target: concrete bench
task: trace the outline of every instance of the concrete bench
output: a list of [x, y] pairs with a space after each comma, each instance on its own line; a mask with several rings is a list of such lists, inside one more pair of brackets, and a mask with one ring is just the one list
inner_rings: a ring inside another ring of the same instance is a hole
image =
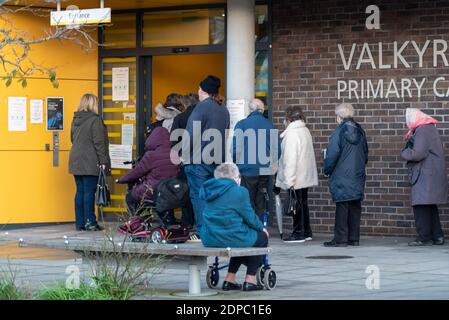
[[206, 248], [201, 243], [165, 244], [137, 243], [128, 241], [124, 242], [119, 239], [114, 240], [96, 239], [88, 238], [90, 239], [71, 238], [63, 237], [65, 238], [46, 240], [28, 240], [20, 239], [19, 244], [20, 247], [34, 247], [43, 248], [62, 249], [74, 251], [83, 256], [97, 252], [111, 253], [116, 252], [119, 246], [121, 254], [147, 254], [153, 256], [164, 256], [171, 257], [167, 263], [167, 267], [186, 270], [189, 269], [189, 288], [188, 293], [182, 293], [176, 294], [182, 296], [201, 296], [215, 294], [214, 292], [204, 293], [201, 292], [200, 271], [208, 268], [207, 261], [207, 257], [226, 257], [226, 258], [247, 256], [266, 255], [271, 253], [271, 248]]

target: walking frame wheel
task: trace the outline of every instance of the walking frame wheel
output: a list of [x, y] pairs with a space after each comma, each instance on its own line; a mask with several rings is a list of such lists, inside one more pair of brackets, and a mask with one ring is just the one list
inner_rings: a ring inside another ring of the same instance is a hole
[[275, 271], [269, 268], [264, 271], [264, 276], [263, 283], [264, 287], [268, 290], [273, 290], [276, 286], [277, 281], [277, 277]]
[[218, 285], [219, 281], [219, 270], [213, 267], [209, 267], [209, 268], [206, 275], [206, 281], [209, 288], [212, 289], [216, 287]]
[[256, 276], [257, 284], [260, 285], [264, 285], [265, 268], [266, 267], [262, 265], [257, 269]]

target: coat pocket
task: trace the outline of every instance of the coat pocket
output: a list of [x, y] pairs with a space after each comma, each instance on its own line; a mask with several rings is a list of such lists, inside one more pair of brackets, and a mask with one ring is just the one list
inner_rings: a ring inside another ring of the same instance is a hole
[[410, 166], [409, 173], [409, 179], [412, 186], [416, 184], [421, 174], [421, 164], [418, 164], [411, 167]]

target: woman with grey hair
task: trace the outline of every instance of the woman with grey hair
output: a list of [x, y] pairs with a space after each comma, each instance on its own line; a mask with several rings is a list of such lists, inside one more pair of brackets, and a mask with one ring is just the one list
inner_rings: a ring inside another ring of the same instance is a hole
[[[203, 225], [200, 232], [202, 242], [205, 247], [217, 247], [221, 248], [234, 247], [267, 247], [269, 234], [251, 206], [249, 194], [247, 190], [240, 186], [240, 174], [237, 166], [233, 163], [223, 163], [216, 168], [214, 174], [214, 178], [206, 181], [200, 191], [200, 198], [205, 201], [205, 208], [203, 214]], [[251, 291], [256, 290], [262, 290], [263, 286], [257, 284], [256, 275], [258, 267], [260, 267], [263, 261], [263, 256], [252, 256], [250, 257], [234, 257], [230, 259], [228, 273], [222, 287], [224, 291], [235, 290]], [[236, 283], [236, 273], [242, 264], [247, 265], [247, 271], [245, 281], [243, 285]]]
[[330, 241], [323, 243], [327, 247], [344, 247], [348, 245], [359, 246], [360, 230], [361, 208], [361, 202], [364, 197], [364, 191], [366, 175], [365, 170], [366, 164], [368, 160], [368, 147], [365, 133], [361, 126], [353, 119], [354, 113], [354, 109], [351, 104], [344, 103], [337, 106], [335, 111], [339, 125], [331, 136], [324, 161], [324, 174], [329, 177], [329, 186], [333, 201], [336, 203], [336, 211], [334, 233], [334, 238]]

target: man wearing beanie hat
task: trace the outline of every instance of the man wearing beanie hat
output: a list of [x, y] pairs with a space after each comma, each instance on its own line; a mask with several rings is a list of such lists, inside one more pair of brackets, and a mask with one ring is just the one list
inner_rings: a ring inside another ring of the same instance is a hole
[[[199, 235], [203, 222], [202, 216], [205, 204], [199, 197], [199, 192], [202, 187], [204, 182], [212, 178], [216, 166], [224, 162], [226, 153], [225, 147], [227, 138], [226, 134], [230, 124], [230, 116], [226, 107], [217, 103], [219, 90], [221, 83], [220, 79], [212, 75], [208, 75], [204, 80], [200, 82], [198, 92], [200, 103], [196, 106], [188, 120], [185, 134], [189, 134], [182, 141], [182, 159], [190, 190], [190, 195], [195, 215], [197, 233], [191, 236], [191, 240], [195, 241], [199, 240]], [[213, 138], [205, 138], [206, 142], [202, 140], [203, 134], [207, 131]], [[220, 134], [221, 142], [214, 141], [217, 130]], [[221, 147], [221, 151], [211, 147], [211, 146]], [[201, 130], [195, 129], [200, 126]], [[205, 158], [203, 154], [203, 149], [205, 152]]]

